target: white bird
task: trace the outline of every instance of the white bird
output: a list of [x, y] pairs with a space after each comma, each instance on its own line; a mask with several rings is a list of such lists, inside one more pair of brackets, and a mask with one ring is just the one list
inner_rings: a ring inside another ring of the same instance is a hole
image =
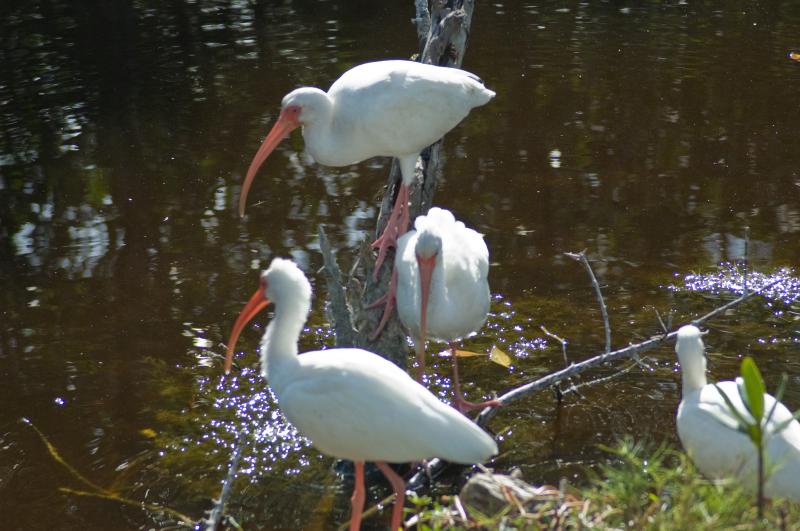
[[393, 486], [396, 496], [392, 519], [392, 530], [399, 528], [402, 513], [405, 483], [386, 463], [419, 461], [435, 457], [458, 463], [471, 464], [485, 461], [497, 453], [497, 445], [489, 435], [454, 409], [442, 402], [393, 363], [373, 353], [353, 348], [340, 348], [309, 352], [298, 356], [297, 342], [310, 309], [311, 287], [303, 272], [290, 260], [275, 258], [261, 277], [261, 287], [256, 291], [240, 314], [233, 328], [228, 346], [225, 366], [226, 374], [231, 366], [235, 344], [242, 329], [262, 309], [272, 301], [275, 305], [275, 314], [262, 339], [261, 348], [262, 374], [268, 381], [286, 418], [323, 453], [355, 462], [356, 478], [352, 502], [351, 530], [359, 528], [364, 501], [363, 466], [365, 461], [374, 461]]
[[[678, 434], [684, 448], [699, 470], [710, 479], [734, 478], [750, 490], [755, 491], [757, 474], [757, 451], [748, 436], [737, 430], [738, 422], [715, 386], [706, 382], [706, 359], [700, 330], [691, 324], [679, 329], [676, 350], [682, 370], [682, 399], [677, 412], [677, 424]], [[765, 428], [767, 439], [765, 446], [765, 471], [768, 475], [764, 487], [765, 496], [772, 498], [789, 498], [800, 502], [800, 424], [786, 407], [768, 394], [764, 394], [764, 411], [768, 412], [775, 406], [774, 413]], [[740, 396], [737, 381], [723, 381], [717, 383], [743, 417], [752, 420]], [[784, 429], [775, 434], [775, 427], [787, 421], [791, 421]]]
[[420, 382], [425, 364], [425, 343], [428, 338], [448, 343], [452, 352], [454, 380], [455, 402], [460, 411], [500, 404], [496, 400], [475, 404], [466, 401], [461, 393], [456, 352], [456, 342], [475, 333], [486, 321], [490, 303], [490, 292], [488, 282], [489, 252], [481, 234], [467, 227], [455, 218], [450, 211], [435, 207], [426, 214], [415, 218], [415, 230], [408, 232], [399, 239], [394, 272], [389, 294], [377, 302], [387, 302], [381, 324], [375, 334], [377, 335], [391, 311], [395, 291], [398, 315], [414, 342], [417, 358], [417, 378]]
[[421, 150], [437, 141], [466, 117], [472, 108], [483, 105], [496, 95], [486, 88], [478, 77], [463, 70], [401, 60], [391, 60], [361, 64], [347, 71], [325, 92], [317, 88], [301, 87], [283, 97], [279, 118], [253, 158], [242, 187], [239, 203], [239, 214], [243, 215], [248, 191], [258, 169], [273, 150], [294, 128], [301, 127], [307, 151], [318, 163], [328, 166], [346, 166], [377, 156], [396, 156], [400, 165], [402, 181], [389, 222], [383, 234], [373, 245], [379, 248], [375, 276], [389, 247], [396, 245], [396, 239], [407, 230], [409, 220], [408, 207], [408, 189], [413, 180], [416, 160]]

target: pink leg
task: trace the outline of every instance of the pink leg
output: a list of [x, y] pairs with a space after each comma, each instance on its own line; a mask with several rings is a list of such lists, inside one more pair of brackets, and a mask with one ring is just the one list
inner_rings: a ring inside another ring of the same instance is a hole
[[386, 226], [383, 233], [371, 246], [379, 249], [375, 267], [373, 274], [373, 280], [377, 280], [378, 273], [382, 264], [386, 257], [387, 252], [390, 247], [396, 247], [397, 239], [407, 231], [409, 222], [408, 202], [409, 198], [409, 190], [407, 185], [401, 183], [395, 203]]
[[482, 409], [486, 407], [498, 407], [502, 405], [502, 403], [495, 399], [477, 403], [470, 402], [464, 399], [460, 387], [460, 380], [458, 370], [458, 358], [456, 355], [456, 349], [454, 344], [450, 344], [451, 354], [453, 361], [453, 377], [455, 397], [455, 404], [457, 409], [462, 413], [475, 409]]
[[370, 336], [370, 340], [375, 340], [380, 334], [388, 321], [395, 306], [397, 289], [397, 273], [396, 269], [393, 269], [392, 275], [388, 292], [377, 300], [367, 306], [368, 309], [370, 309], [384, 304], [384, 311], [380, 322], [377, 328]]
[[359, 531], [361, 520], [365, 499], [364, 476], [364, 461], [358, 461], [354, 463], [355, 465], [355, 486], [351, 500], [351, 512], [350, 531]]
[[402, 519], [405, 493], [405, 481], [397, 474], [385, 463], [385, 462], [379, 461], [375, 463], [393, 487], [396, 497], [395, 499], [390, 530], [396, 531], [400, 528]]

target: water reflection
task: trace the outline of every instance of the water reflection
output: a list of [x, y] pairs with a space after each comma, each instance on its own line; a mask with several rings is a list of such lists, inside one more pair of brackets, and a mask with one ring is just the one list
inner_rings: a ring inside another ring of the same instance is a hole
[[[322, 223], [343, 261], [372, 231], [377, 195], [390, 161], [378, 158], [347, 168], [324, 168], [310, 161], [297, 134], [271, 156], [243, 221], [234, 212], [243, 172], [288, 91], [303, 83], [325, 87], [349, 67], [366, 60], [407, 57], [415, 47], [412, 4], [394, 3], [201, 1], [176, 4], [115, 0], [97, 5], [78, 2], [13, 2], [5, 7], [0, 43], [0, 335], [2, 422], [0, 468], [9, 487], [0, 505], [19, 528], [124, 528], [149, 524], [140, 511], [57, 494], [54, 487], [69, 482], [16, 420], [28, 415], [51, 436], [71, 463], [103, 485], [115, 484], [136, 499], [154, 500], [200, 516], [218, 490], [231, 446], [242, 426], [252, 435], [244, 460], [245, 482], [233, 509], [249, 526], [324, 527], [347, 517], [346, 496], [324, 460], [287, 426], [257, 369], [255, 331], [237, 379], [222, 378], [218, 362], [233, 319], [257, 282], [257, 273], [274, 255], [292, 256], [314, 280], [320, 264], [315, 232]], [[467, 392], [487, 395], [564, 365], [561, 349], [539, 326], [566, 338], [570, 362], [595, 354], [604, 338], [593, 292], [583, 271], [561, 253], [588, 248], [609, 304], [616, 345], [658, 332], [653, 307], [678, 319], [704, 313], [724, 294], [742, 289], [738, 269], [714, 264], [742, 261], [744, 226], [751, 227], [749, 253], [753, 284], [781, 277], [780, 291], [714, 323], [709, 337], [713, 375], [729, 377], [742, 353], [755, 353], [766, 376], [796, 372], [797, 273], [780, 267], [796, 266], [800, 151], [796, 150], [798, 65], [786, 59], [800, 16], [789, 1], [730, 10], [698, 4], [647, 2], [631, 7], [604, 3], [539, 1], [480, 5], [475, 15], [465, 66], [487, 80], [499, 97], [448, 135], [437, 201], [485, 233], [491, 252], [492, 313], [484, 333], [469, 340], [464, 348], [486, 352], [495, 344], [514, 358], [511, 370], [479, 358], [463, 360]], [[505, 454], [498, 466], [520, 466], [531, 481], [556, 481], [563, 475], [576, 478], [604, 456], [595, 447], [626, 433], [674, 440], [671, 421], [678, 398], [671, 348], [653, 354], [652, 371], [635, 370], [558, 407], [550, 393], [511, 407], [497, 419]], [[323, 287], [317, 286], [317, 301], [302, 351], [332, 343], [323, 322]], [[451, 396], [450, 359], [434, 357], [430, 386], [442, 399]], [[790, 384], [786, 402], [800, 404], [800, 392]]]

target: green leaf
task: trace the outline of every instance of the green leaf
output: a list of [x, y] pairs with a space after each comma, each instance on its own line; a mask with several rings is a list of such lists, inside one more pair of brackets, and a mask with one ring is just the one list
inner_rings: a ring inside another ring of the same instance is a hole
[[744, 381], [744, 385], [747, 399], [746, 404], [756, 423], [760, 425], [764, 415], [764, 403], [765, 385], [761, 374], [752, 357], [748, 356], [743, 359], [741, 366], [741, 374]]
[[711, 416], [715, 420], [724, 426], [732, 430], [735, 430], [747, 435], [747, 426], [743, 426], [738, 418], [733, 416], [728, 410], [730, 408], [719, 408], [712, 406], [705, 407], [701, 406], [702, 410]]
[[740, 425], [741, 431], [749, 435], [750, 433], [750, 427], [754, 424], [749, 421], [741, 414], [728, 396], [720, 386], [715, 383], [713, 384], [718, 392], [722, 397], [732, 415], [735, 416]]
[[764, 426], [769, 423], [773, 416], [775, 410], [780, 401], [783, 397], [788, 379], [787, 373], [782, 373], [780, 382], [774, 396], [775, 400], [764, 422]]
[[771, 432], [771, 434], [777, 434], [781, 432], [793, 422], [798, 419], [800, 419], [800, 410], [793, 413], [792, 418], [786, 420], [780, 423], [776, 424], [775, 428]]

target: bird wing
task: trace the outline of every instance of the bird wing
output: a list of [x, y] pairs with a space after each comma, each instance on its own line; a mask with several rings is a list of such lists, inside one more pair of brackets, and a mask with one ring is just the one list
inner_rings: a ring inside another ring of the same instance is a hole
[[365, 351], [357, 349], [334, 349], [300, 355], [303, 376], [285, 386], [279, 398], [280, 406], [287, 418], [324, 453], [353, 460], [403, 462], [439, 457], [460, 462], [476, 462], [485, 460], [496, 451], [496, 446], [490, 437], [458, 412], [442, 403], [391, 362]]
[[379, 155], [394, 156], [417, 154], [420, 150], [438, 140], [465, 118], [473, 107], [485, 104], [495, 95], [486, 89], [474, 76], [462, 70], [422, 64], [410, 61], [382, 61], [360, 65], [348, 71], [333, 84], [328, 92], [334, 106], [334, 122], [332, 126], [336, 134], [348, 135], [348, 145], [364, 146], [370, 150], [362, 158]]

